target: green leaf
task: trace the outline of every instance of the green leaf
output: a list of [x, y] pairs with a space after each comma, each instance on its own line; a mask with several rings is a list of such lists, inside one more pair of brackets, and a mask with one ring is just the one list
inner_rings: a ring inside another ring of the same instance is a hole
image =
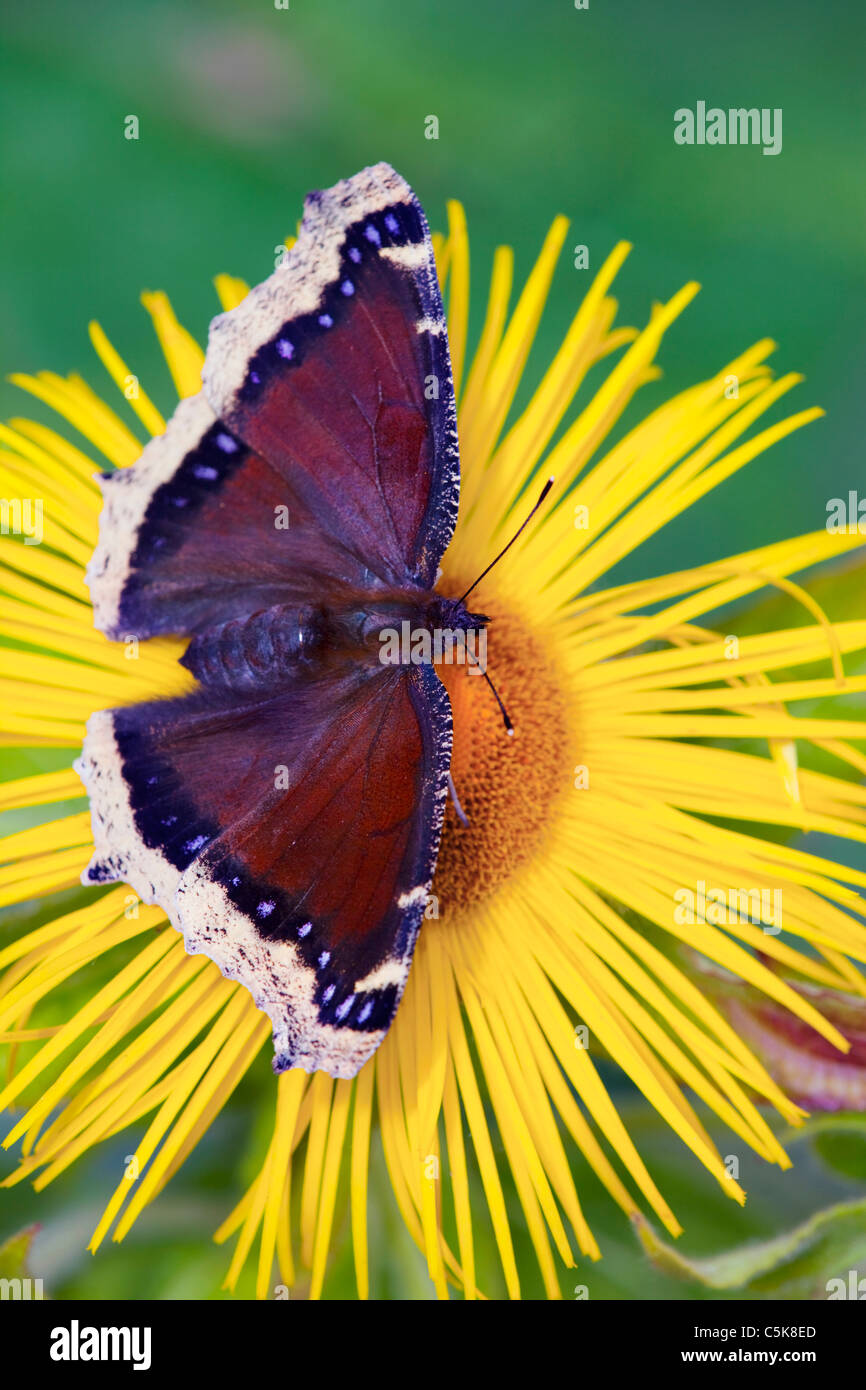
[[829, 1170], [861, 1184], [866, 1170], [866, 1112], [832, 1112], [813, 1116], [801, 1127], [791, 1129], [779, 1136], [784, 1147], [805, 1141], [811, 1141], [815, 1152]]
[[6, 1279], [27, 1277], [27, 1263], [32, 1240], [40, 1228], [38, 1224], [34, 1224], [9, 1237], [0, 1247], [0, 1278]]
[[866, 1169], [866, 1144], [863, 1137], [843, 1132], [827, 1132], [815, 1137], [815, 1152], [831, 1170], [854, 1181], [861, 1180]]
[[846, 1286], [850, 1273], [866, 1262], [866, 1198], [825, 1208], [794, 1229], [764, 1241], [750, 1243], [714, 1256], [690, 1259], [659, 1238], [645, 1217], [636, 1217], [633, 1224], [645, 1251], [655, 1266], [665, 1272], [715, 1290], [740, 1290], [744, 1296], [796, 1299], [827, 1298], [829, 1279], [842, 1278]]

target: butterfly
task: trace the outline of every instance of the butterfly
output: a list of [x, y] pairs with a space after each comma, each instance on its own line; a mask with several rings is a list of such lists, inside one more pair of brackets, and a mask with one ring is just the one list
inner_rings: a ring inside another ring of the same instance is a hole
[[275, 1072], [297, 1067], [351, 1079], [384, 1039], [403, 993], [436, 866], [449, 778], [453, 723], [449, 698], [432, 662], [386, 664], [380, 659], [382, 629], [469, 632], [487, 621], [433, 587], [459, 511], [459, 460], [455, 402], [445, 321], [428, 225], [412, 189], [388, 164], [379, 164], [306, 199], [297, 241], [271, 276], [211, 324], [200, 394], [185, 400], [133, 466], [105, 476], [98, 544], [86, 574], [97, 628], [115, 641], [175, 634], [191, 639], [181, 662], [198, 682], [191, 693], [93, 714], [76, 768], [89, 793], [95, 848], [83, 882], [127, 881], [143, 901], [161, 905], [191, 953], [207, 954], [227, 978], [241, 982], [273, 1023]]

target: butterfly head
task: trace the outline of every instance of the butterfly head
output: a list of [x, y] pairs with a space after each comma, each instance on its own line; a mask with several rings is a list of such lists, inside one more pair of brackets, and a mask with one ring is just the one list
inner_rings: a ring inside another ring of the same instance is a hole
[[471, 631], [485, 628], [490, 619], [487, 615], [470, 612], [463, 600], [434, 595], [427, 608], [427, 620], [431, 628], [454, 631]]

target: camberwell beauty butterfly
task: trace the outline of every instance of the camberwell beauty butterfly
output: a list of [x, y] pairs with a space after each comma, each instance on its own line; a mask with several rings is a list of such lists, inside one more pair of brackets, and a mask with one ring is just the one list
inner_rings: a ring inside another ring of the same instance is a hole
[[434, 591], [438, 567], [455, 525], [460, 487], [456, 416], [444, 315], [427, 223], [411, 188], [387, 164], [380, 164], [307, 199], [298, 240], [272, 276], [212, 323], [200, 394], [181, 403], [162, 437], [152, 440], [133, 467], [105, 476], [99, 543], [87, 573], [97, 626], [111, 639], [176, 634], [192, 637], [182, 661], [200, 683], [192, 694], [94, 714], [77, 767], [90, 795], [96, 849], [84, 882], [128, 881], [145, 902], [160, 903], [192, 952], [203, 952], [249, 991], [274, 1024], [275, 1071], [295, 1066], [352, 1078], [384, 1038], [401, 997], [433, 876], [448, 789], [452, 731], [449, 699], [431, 663], [382, 664], [378, 635], [384, 627], [469, 632], [487, 621]]

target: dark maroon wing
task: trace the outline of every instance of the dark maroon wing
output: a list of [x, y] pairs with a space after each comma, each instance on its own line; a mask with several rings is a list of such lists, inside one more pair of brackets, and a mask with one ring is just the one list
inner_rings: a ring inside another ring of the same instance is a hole
[[78, 769], [90, 793], [96, 848], [85, 881], [127, 880], [146, 902], [160, 902], [192, 951], [204, 951], [229, 978], [241, 980], [274, 1024], [275, 1070], [296, 1066], [352, 1077], [381, 1042], [402, 994], [434, 870], [450, 761], [451, 719], [447, 696], [432, 666], [357, 669], [310, 679], [274, 695], [238, 695], [205, 689], [179, 699], [102, 712], [92, 717]]
[[204, 392], [179, 407], [164, 436], [148, 445], [137, 464], [107, 477], [99, 546], [88, 572], [97, 625], [110, 636], [186, 633], [269, 606], [347, 590], [431, 587], [458, 514], [459, 472], [455, 409], [446, 331], [429, 233], [423, 212], [408, 185], [388, 165], [378, 165], [307, 199], [299, 237], [280, 268], [232, 311], [213, 320], [203, 375]]

